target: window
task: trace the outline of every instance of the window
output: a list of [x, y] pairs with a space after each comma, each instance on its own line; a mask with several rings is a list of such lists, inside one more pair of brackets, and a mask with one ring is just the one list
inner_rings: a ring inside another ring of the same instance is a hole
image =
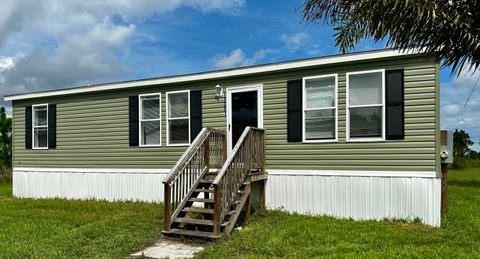
[[139, 95], [140, 100], [139, 105], [140, 106], [139, 110], [140, 116], [139, 115], [140, 139], [140, 146], [161, 146], [161, 96], [160, 92], [155, 94], [151, 94]]
[[303, 142], [329, 142], [338, 140], [337, 139], [337, 74], [326, 75], [303, 78]]
[[33, 105], [32, 108], [33, 118], [32, 122], [33, 134], [33, 149], [48, 149], [48, 107], [47, 103], [42, 105]]
[[373, 70], [367, 71], [351, 73], [347, 73], [347, 140], [354, 141], [384, 141], [385, 123], [384, 100], [384, 70]]
[[169, 92], [165, 95], [167, 95], [167, 145], [173, 146], [178, 145], [189, 145], [190, 143], [190, 90], [183, 91]]

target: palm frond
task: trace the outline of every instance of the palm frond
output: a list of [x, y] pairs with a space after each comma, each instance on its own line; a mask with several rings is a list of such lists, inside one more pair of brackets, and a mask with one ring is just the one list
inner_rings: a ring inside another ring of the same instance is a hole
[[303, 7], [303, 16], [305, 21], [309, 23], [323, 22], [334, 26], [336, 44], [342, 52], [348, 52], [362, 39], [371, 39], [375, 41], [386, 40], [387, 46], [397, 49], [406, 50], [413, 48], [421, 48], [427, 53], [435, 54], [442, 62], [442, 66], [452, 66], [452, 71], [458, 74], [466, 69], [478, 69], [480, 64], [480, 17], [477, 13], [480, 8], [480, 1], [422, 0], [388, 0], [384, 1], [362, 0], [306, 0]]

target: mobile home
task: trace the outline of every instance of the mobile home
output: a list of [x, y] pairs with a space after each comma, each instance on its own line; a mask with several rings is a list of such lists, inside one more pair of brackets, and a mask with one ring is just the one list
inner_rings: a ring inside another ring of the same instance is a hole
[[[4, 97], [6, 101], [13, 101], [13, 190], [15, 197], [124, 200], [137, 200], [151, 202], [165, 202], [168, 215], [166, 230], [171, 231], [189, 222], [182, 213], [196, 210], [192, 203], [205, 203], [204, 212], [213, 214], [210, 222], [217, 234], [228, 227], [228, 210], [237, 204], [251, 202], [240, 193], [261, 193], [254, 199], [270, 208], [280, 208], [292, 212], [357, 219], [418, 218], [428, 225], [439, 226], [441, 188], [439, 146], [439, 65], [435, 57], [413, 51], [405, 52], [389, 49], [378, 50], [198, 73], [102, 84], [48, 91], [18, 94]], [[247, 188], [246, 181], [253, 185]]]

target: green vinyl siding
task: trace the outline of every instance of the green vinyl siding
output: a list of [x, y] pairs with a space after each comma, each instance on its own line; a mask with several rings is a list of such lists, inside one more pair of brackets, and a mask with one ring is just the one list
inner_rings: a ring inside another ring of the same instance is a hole
[[[243, 85], [263, 83], [263, 98], [264, 126], [267, 136], [267, 169], [344, 170], [435, 171], [437, 166], [436, 144], [439, 130], [438, 104], [438, 69], [434, 57], [421, 57], [420, 56], [370, 62], [359, 62], [343, 65], [291, 70], [287, 72], [214, 80], [91, 93], [21, 101], [14, 101], [14, 166], [19, 167], [123, 168], [157, 168], [164, 169], [172, 167], [186, 147], [166, 147], [166, 92], [188, 89], [193, 90], [202, 90], [203, 127], [225, 129], [226, 122], [223, 99], [215, 99], [215, 85], [219, 84], [225, 88]], [[376, 69], [393, 69], [403, 68], [405, 77], [405, 139], [392, 141], [351, 143], [346, 142], [346, 72]], [[305, 77], [338, 72], [338, 143], [287, 143], [287, 81]], [[128, 97], [133, 95], [162, 92], [162, 147], [129, 147], [128, 130]], [[38, 103], [57, 103], [57, 148], [49, 150], [25, 150], [24, 106]]]

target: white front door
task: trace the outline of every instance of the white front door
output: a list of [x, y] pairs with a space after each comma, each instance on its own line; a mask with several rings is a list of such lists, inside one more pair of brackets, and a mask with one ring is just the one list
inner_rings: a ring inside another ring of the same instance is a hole
[[263, 87], [260, 83], [259, 85], [253, 85], [238, 87], [227, 88], [227, 120], [228, 150], [229, 154], [244, 130], [247, 126], [263, 128]]

